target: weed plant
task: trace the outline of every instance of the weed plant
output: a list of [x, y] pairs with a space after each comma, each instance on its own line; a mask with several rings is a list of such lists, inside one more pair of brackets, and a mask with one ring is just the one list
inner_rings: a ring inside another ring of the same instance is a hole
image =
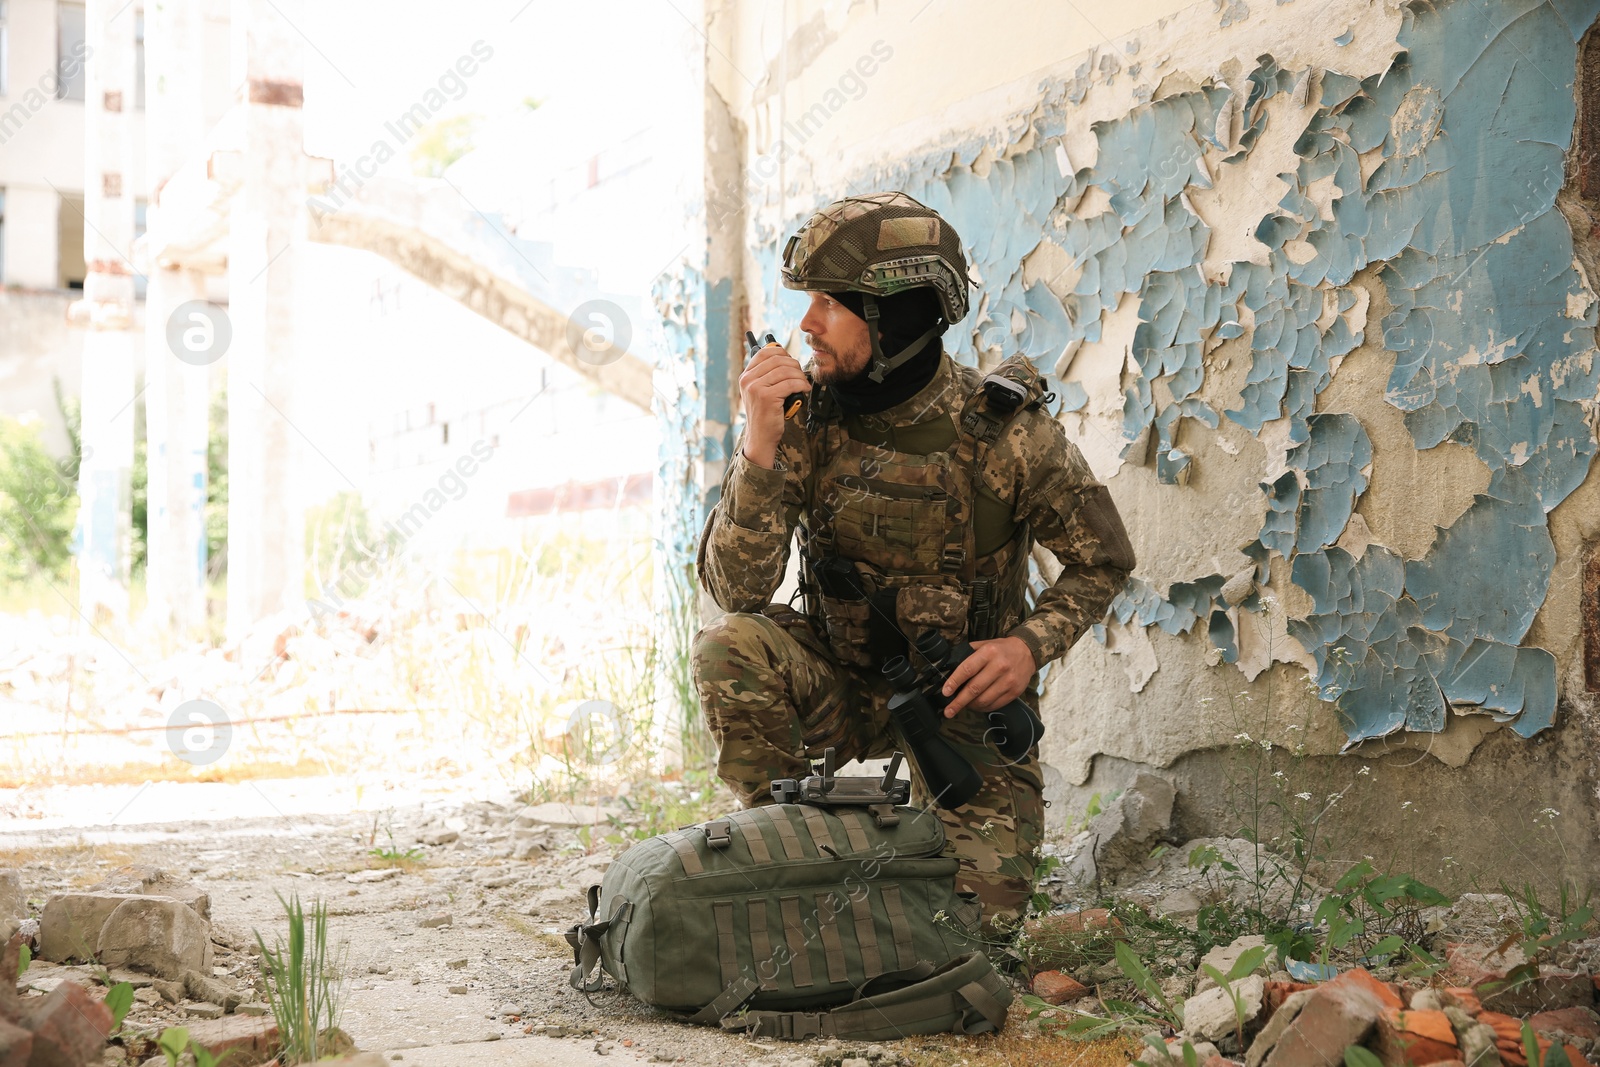
[[280, 940], [270, 949], [256, 931], [269, 1003], [276, 1023], [282, 1048], [278, 1061], [285, 1065], [313, 1062], [337, 1048], [337, 1028], [343, 1006], [344, 972], [347, 952], [346, 945], [329, 946], [326, 903], [317, 900], [308, 915], [296, 894], [287, 900], [278, 895], [288, 922], [288, 942]]

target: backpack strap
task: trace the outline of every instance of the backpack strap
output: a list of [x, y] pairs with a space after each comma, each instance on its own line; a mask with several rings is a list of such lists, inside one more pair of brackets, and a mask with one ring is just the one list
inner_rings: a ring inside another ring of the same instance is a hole
[[[1024, 355], [1018, 354], [1006, 359], [981, 381], [957, 417], [957, 441], [953, 451], [956, 464], [969, 472], [971, 507], [975, 512], [982, 459], [1012, 418], [1021, 411], [1034, 410], [1053, 397], [1046, 391], [1048, 382]], [[997, 621], [997, 578], [978, 577], [974, 513], [957, 526], [958, 517], [953, 514], [947, 528], [947, 539], [958, 534], [968, 537], [956, 572], [972, 598], [969, 610], [969, 638], [980, 639], [996, 636], [992, 631]], [[947, 561], [954, 546], [946, 545]]]
[[573, 949], [575, 965], [568, 982], [573, 988], [587, 992], [600, 991], [603, 987], [604, 978], [600, 970], [601, 956], [600, 939], [611, 926], [611, 920], [595, 921], [601, 890], [599, 883], [588, 887], [587, 893], [588, 921], [576, 924], [565, 931], [564, 938]]
[[926, 962], [902, 971], [887, 973], [862, 984], [852, 1001], [831, 1011], [813, 1012], [752, 1011], [720, 1017], [723, 1029], [746, 1032], [748, 1036], [795, 1040], [818, 1037], [852, 1040], [887, 1040], [905, 1036], [948, 1032], [975, 1034], [1001, 1030], [1013, 994], [982, 953], [970, 953], [936, 970]]

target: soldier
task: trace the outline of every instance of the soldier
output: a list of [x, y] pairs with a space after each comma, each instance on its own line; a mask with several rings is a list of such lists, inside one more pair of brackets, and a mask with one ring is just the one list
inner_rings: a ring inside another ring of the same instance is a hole
[[[891, 693], [878, 668], [926, 629], [972, 643], [976, 651], [951, 674], [944, 734], [984, 775], [983, 789], [963, 808], [941, 812], [962, 889], [977, 893], [991, 930], [1017, 920], [1030, 894], [1044, 822], [1037, 750], [1009, 764], [985, 741], [986, 712], [1020, 697], [1038, 710], [1037, 670], [1065, 653], [1102, 614], [1134, 565], [1134, 554], [1110, 495], [1041, 403], [1045, 383], [1024, 357], [1014, 356], [987, 378], [944, 355], [939, 337], [968, 312], [968, 275], [958, 236], [938, 214], [900, 191], [845, 198], [815, 214], [784, 248], [783, 285], [810, 293], [811, 305], [800, 324], [814, 353], [811, 375], [782, 347], [770, 344], [753, 358], [739, 379], [746, 425], [699, 543], [699, 581], [727, 613], [701, 630], [694, 643], [693, 674], [708, 726], [719, 747], [718, 772], [747, 807], [770, 801], [769, 781], [808, 774], [808, 760], [835, 746], [841, 759], [885, 757], [897, 747], [886, 706]], [[1028, 561], [1035, 542], [1062, 562], [1060, 576], [1028, 604]], [[785, 573], [792, 536], [799, 532], [801, 611], [769, 601]], [[808, 393], [803, 418], [785, 419], [785, 397]], [[914, 798], [929, 795], [913, 766]]]

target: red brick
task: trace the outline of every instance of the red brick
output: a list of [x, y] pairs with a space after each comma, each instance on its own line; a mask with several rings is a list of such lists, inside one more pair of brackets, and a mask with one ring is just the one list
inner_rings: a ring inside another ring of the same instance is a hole
[[[1528, 1067], [1522, 1044], [1521, 1020], [1505, 1014], [1491, 1011], [1483, 1011], [1477, 1021], [1489, 1024], [1496, 1032], [1496, 1046], [1504, 1067]], [[1573, 1067], [1588, 1067], [1588, 1062], [1573, 1045], [1563, 1045]], [[1542, 1058], [1552, 1044], [1551, 1040], [1536, 1031], [1535, 1036]]]
[[1288, 997], [1298, 992], [1314, 988], [1314, 984], [1308, 983], [1267, 981], [1264, 986], [1264, 993], [1265, 1017], [1270, 1018], [1271, 1014], [1277, 1011]]
[[1451, 1023], [1443, 1011], [1415, 1010], [1387, 1008], [1379, 1018], [1376, 1048], [1385, 1064], [1391, 1067], [1417, 1067], [1459, 1059], [1460, 1051]]
[[1537, 977], [1508, 988], [1497, 988], [1498, 983], [1474, 983], [1475, 989], [1486, 1008], [1507, 1014], [1521, 1015], [1593, 1004], [1595, 995], [1591, 979], [1587, 974], [1543, 968]]
[[89, 1062], [97, 1062], [113, 1025], [110, 1013], [100, 1001], [76, 984], [64, 981], [39, 1002], [25, 1008], [22, 1026], [33, 1032], [33, 1047], [28, 1067], [76, 1067]]
[[1475, 986], [1484, 981], [1503, 979], [1508, 970], [1525, 962], [1525, 957], [1514, 949], [1510, 958], [1495, 954], [1493, 946], [1465, 943], [1451, 943], [1446, 946], [1446, 976], [1462, 986]]
[[1364, 1043], [1385, 1007], [1400, 1007], [1397, 993], [1365, 973], [1352, 971], [1321, 985], [1309, 993], [1298, 1013], [1278, 1038], [1264, 1060], [1265, 1067], [1339, 1067], [1343, 1062], [1343, 1050], [1350, 1046]]
[[1321, 988], [1344, 987], [1364, 989], [1376, 998], [1383, 1008], [1404, 1008], [1397, 984], [1380, 982], [1364, 969], [1356, 968], [1342, 973], [1335, 978], [1323, 984]]
[[33, 1046], [33, 1035], [28, 1031], [10, 1022], [0, 1020], [0, 1067], [26, 1067], [31, 1055]]
[[1472, 989], [1465, 987], [1446, 987], [1438, 991], [1442, 1003], [1446, 1006], [1453, 1006], [1460, 1009], [1470, 1016], [1475, 1017], [1481, 1013], [1483, 1009], [1480, 999]]
[[1074, 1001], [1090, 993], [1088, 988], [1071, 977], [1059, 971], [1045, 971], [1033, 976], [1032, 987], [1034, 994], [1052, 1005], [1058, 1005]]
[[256, 1017], [239, 1015], [231, 1015], [216, 1019], [188, 1023], [191, 1040], [219, 1057], [226, 1050], [235, 1050], [228, 1057], [229, 1067], [246, 1067], [246, 1065], [263, 1063], [275, 1054], [278, 1044], [278, 1032], [275, 1020], [269, 1016]]
[[1600, 1042], [1600, 1017], [1592, 1009], [1584, 1007], [1572, 1007], [1537, 1013], [1528, 1020], [1536, 1032], [1583, 1039], [1593, 1042]]
[[1121, 930], [1121, 925], [1107, 909], [1097, 908], [1052, 914], [1026, 922], [1023, 930], [1031, 937], [1038, 937], [1042, 935], [1086, 933], [1103, 929]]
[[[12, 980], [0, 981], [0, 1020], [15, 1022], [21, 1018], [22, 1010], [21, 999]], [[18, 975], [20, 966], [20, 949], [23, 942], [23, 934], [15, 933], [0, 952], [0, 974]]]

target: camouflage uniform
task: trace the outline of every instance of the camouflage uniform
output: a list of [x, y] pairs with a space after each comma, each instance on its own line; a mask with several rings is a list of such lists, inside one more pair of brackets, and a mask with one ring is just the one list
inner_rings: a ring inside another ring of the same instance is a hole
[[[912, 638], [920, 628], [936, 628], [952, 639], [1009, 635], [1025, 641], [1038, 667], [1064, 654], [1101, 615], [1133, 566], [1133, 554], [1114, 505], [1058, 422], [1036, 405], [1014, 413], [976, 455], [961, 452], [959, 427], [979, 388], [981, 374], [942, 355], [933, 381], [908, 400], [877, 414], [827, 420], [825, 387], [812, 392], [812, 417], [787, 423], [775, 470], [753, 465], [737, 447], [700, 540], [699, 581], [727, 614], [706, 626], [695, 638], [693, 672], [707, 723], [719, 746], [718, 772], [746, 806], [770, 802], [770, 779], [803, 776], [826, 747], [837, 747], [841, 759], [886, 757], [897, 746], [886, 705], [891, 692], [863, 651], [867, 634], [801, 570], [806, 614], [769, 602], [785, 572], [793, 536], [799, 531], [804, 562], [812, 558], [819, 529], [828, 531], [832, 551], [856, 560], [872, 555], [878, 567], [864, 571], [888, 597], [898, 628]], [[959, 888], [977, 893], [990, 925], [1015, 918], [1030, 895], [1043, 825], [1042, 784], [1036, 752], [1009, 764], [983, 739], [987, 718], [970, 708], [943, 723], [943, 734], [984, 774], [984, 788], [966, 807], [938, 813], [960, 865]], [[940, 479], [962, 470], [932, 505], [871, 495], [875, 478], [853, 478], [857, 463], [863, 476], [893, 471], [906, 481], [938, 466]], [[930, 536], [935, 550], [977, 561], [962, 573], [987, 586], [991, 612], [976, 633], [972, 585], [935, 570], [902, 575]], [[1060, 576], [1028, 606], [1025, 600], [1028, 553], [1034, 542], [1053, 552], [1063, 565]], [[929, 796], [913, 766], [914, 801]], [[1037, 710], [1037, 674], [1023, 697]], [[907, 568], [896, 567], [902, 541]], [[970, 457], [970, 466], [940, 458]]]

